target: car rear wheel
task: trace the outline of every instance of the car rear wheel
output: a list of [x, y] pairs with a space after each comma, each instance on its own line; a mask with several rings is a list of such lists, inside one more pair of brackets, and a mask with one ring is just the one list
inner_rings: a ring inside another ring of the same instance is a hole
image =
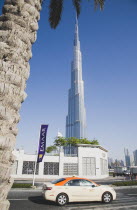
[[102, 202], [105, 203], [109, 203], [113, 200], [112, 195], [110, 192], [105, 192], [102, 196]]
[[63, 206], [68, 203], [68, 196], [64, 193], [62, 193], [58, 195], [56, 201], [58, 205]]

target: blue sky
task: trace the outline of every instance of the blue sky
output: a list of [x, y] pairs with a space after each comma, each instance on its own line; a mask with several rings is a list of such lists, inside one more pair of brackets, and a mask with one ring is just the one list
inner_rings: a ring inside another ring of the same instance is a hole
[[[94, 11], [93, 4], [93, 0], [89, 3], [84, 0], [82, 4], [82, 9], [79, 21], [79, 29], [81, 45], [81, 49], [83, 57], [83, 79], [85, 83], [85, 103], [87, 115], [87, 139], [97, 138], [102, 146], [109, 150], [109, 156], [115, 158], [123, 158], [123, 153], [124, 147], [129, 148], [130, 153], [137, 148], [137, 20], [137, 0], [106, 0], [104, 12], [99, 11], [101, 10]], [[18, 148], [23, 147], [27, 153], [33, 153], [37, 148], [37, 144], [39, 137], [39, 131], [41, 123], [49, 124], [49, 129], [47, 135], [47, 145], [52, 144], [57, 133], [58, 129], [65, 135], [65, 119], [67, 114], [68, 90], [70, 87], [70, 65], [73, 54], [73, 41], [74, 35], [75, 13], [71, 1], [65, 0], [64, 10], [62, 16], [62, 20], [56, 30], [50, 29], [48, 21], [48, 10], [47, 3], [44, 4], [42, 9], [37, 40], [32, 49], [33, 56], [30, 62], [31, 68], [30, 78], [27, 82], [27, 87], [26, 91], [28, 96], [23, 104], [20, 112], [21, 116], [21, 120], [18, 126], [19, 130], [16, 147]]]

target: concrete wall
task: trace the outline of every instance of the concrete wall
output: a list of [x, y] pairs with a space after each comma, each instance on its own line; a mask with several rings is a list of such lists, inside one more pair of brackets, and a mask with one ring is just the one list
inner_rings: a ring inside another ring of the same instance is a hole
[[101, 175], [101, 169], [100, 162], [100, 158], [105, 159], [107, 162], [107, 166], [108, 164], [108, 159], [107, 152], [104, 151], [98, 148], [84, 147], [79, 147], [78, 150], [78, 158], [79, 172], [79, 176], [81, 177], [83, 176], [82, 167], [82, 158], [85, 157], [92, 157], [96, 159], [96, 163], [95, 174], [97, 175], [90, 177], [92, 176], [87, 176], [87, 178], [97, 179], [104, 178], [108, 176], [108, 171], [107, 169], [107, 173], [103, 175]]

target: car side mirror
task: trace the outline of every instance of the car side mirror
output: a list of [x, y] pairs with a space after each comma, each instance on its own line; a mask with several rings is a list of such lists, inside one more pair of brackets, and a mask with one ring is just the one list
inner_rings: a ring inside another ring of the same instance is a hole
[[97, 186], [93, 185], [92, 185], [93, 188]]

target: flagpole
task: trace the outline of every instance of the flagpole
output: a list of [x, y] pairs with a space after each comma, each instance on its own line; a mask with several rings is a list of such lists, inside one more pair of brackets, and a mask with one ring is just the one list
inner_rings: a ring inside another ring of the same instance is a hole
[[[39, 143], [40, 139], [38, 137], [38, 144], [36, 152], [36, 158], [34, 164], [35, 164], [34, 167], [33, 177], [33, 181], [32, 185], [34, 188], [35, 180], [35, 176], [36, 170], [37, 160], [39, 147]], [[41, 131], [41, 126], [40, 129]]]
[[36, 154], [36, 158], [34, 168], [33, 178], [33, 182], [32, 186], [34, 187], [35, 179], [36, 167], [37, 163], [37, 159], [38, 151]]
[[[45, 127], [46, 125], [47, 129], [46, 127], [45, 140], [45, 146], [46, 144], [46, 136], [48, 125], [41, 124], [40, 131], [40, 137], [38, 141], [37, 151], [36, 154], [36, 158], [34, 167], [33, 180], [32, 186], [34, 187], [35, 181], [36, 169], [37, 161], [39, 165], [39, 162], [42, 162], [42, 160], [40, 161], [38, 161], [38, 157], [40, 144], [41, 140], [41, 132], [43, 125]], [[44, 153], [45, 155], [45, 151], [44, 149]], [[45, 148], [46, 150], [46, 145]], [[43, 160], [43, 157], [42, 158]]]

